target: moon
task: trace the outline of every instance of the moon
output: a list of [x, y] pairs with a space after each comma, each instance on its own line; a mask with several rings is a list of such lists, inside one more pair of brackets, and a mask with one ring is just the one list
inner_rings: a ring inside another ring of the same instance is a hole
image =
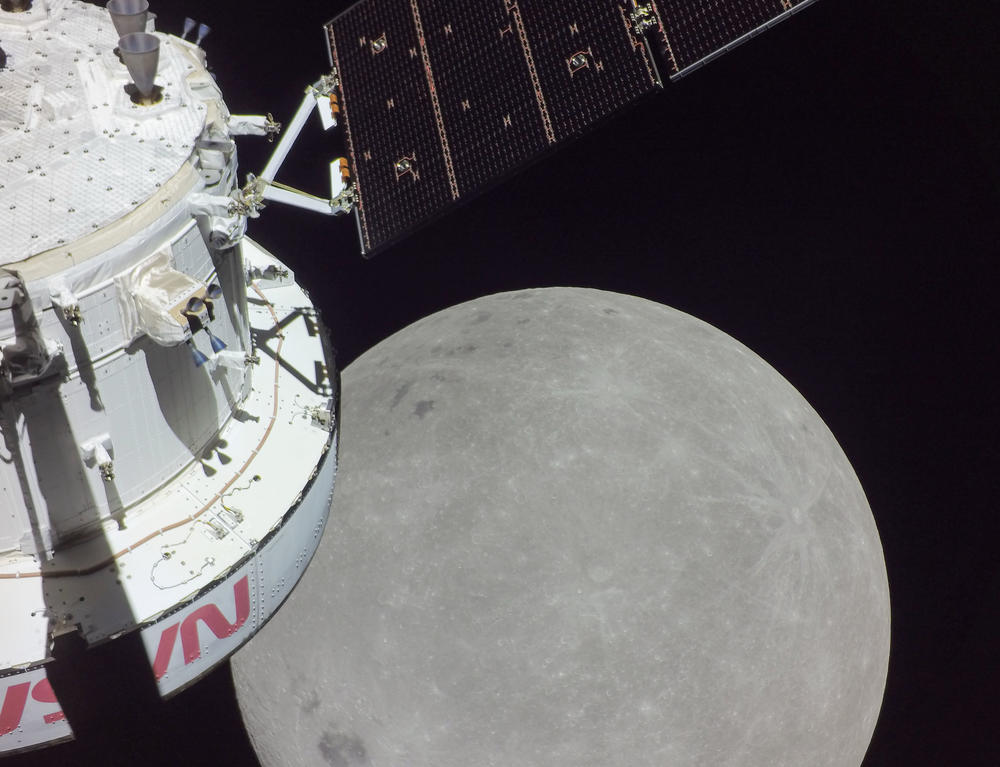
[[278, 615], [232, 660], [233, 676], [243, 719], [263, 767], [290, 765], [446, 767], [544, 765], [550, 767], [665, 765], [856, 766], [863, 760], [881, 705], [888, 665], [890, 621], [887, 575], [878, 533], [861, 485], [831, 432], [799, 393], [755, 353], [714, 327], [671, 308], [638, 298], [589, 289], [552, 288], [500, 294], [464, 303], [425, 318], [378, 344], [343, 371], [341, 473], [324, 539], [301, 584]]

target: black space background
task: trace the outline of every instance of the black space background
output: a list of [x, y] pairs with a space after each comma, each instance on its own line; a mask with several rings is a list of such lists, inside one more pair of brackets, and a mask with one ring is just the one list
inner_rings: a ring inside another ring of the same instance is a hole
[[[369, 262], [359, 257], [354, 223], [271, 206], [251, 227], [250, 235], [290, 263], [323, 310], [344, 366], [386, 336], [430, 312], [485, 294], [534, 286], [577, 285], [636, 294], [687, 311], [738, 338], [777, 368], [810, 401], [836, 435], [865, 487], [882, 539], [891, 587], [893, 644], [887, 691], [866, 765], [1000, 765], [1000, 685], [994, 616], [1000, 606], [997, 419], [995, 381], [1000, 143], [997, 136], [1000, 23], [989, 17], [990, 2], [824, 0], [605, 125], [601, 129]], [[187, 14], [215, 28], [204, 44], [232, 112], [267, 112], [286, 122], [308, 84], [328, 67], [321, 25], [349, 3], [152, 2], [160, 30], [178, 33]], [[137, 700], [127, 681], [93, 681], [103, 711], [99, 728], [72, 744], [13, 759], [9, 764], [256, 765], [236, 710], [227, 666], [166, 704]], [[312, 122], [279, 179], [323, 194], [327, 164], [340, 148]], [[245, 138], [240, 146], [242, 172], [262, 170], [267, 154], [261, 139]], [[107, 668], [117, 663], [103, 648]]]

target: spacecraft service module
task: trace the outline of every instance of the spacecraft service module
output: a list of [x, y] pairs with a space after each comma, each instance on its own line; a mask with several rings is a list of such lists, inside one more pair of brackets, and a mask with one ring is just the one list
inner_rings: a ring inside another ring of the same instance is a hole
[[[157, 31], [147, 0], [110, 0], [105, 7], [72, 0], [1, 0], [0, 13], [0, 185], [0, 432], [0, 601], [0, 756], [72, 738], [74, 723], [60, 704], [60, 682], [47, 672], [57, 638], [78, 633], [89, 646], [138, 634], [159, 694], [166, 697], [191, 684], [246, 643], [289, 596], [316, 550], [328, 516], [337, 467], [339, 377], [324, 325], [289, 265], [246, 236], [247, 224], [272, 202], [354, 220], [363, 254], [375, 254], [623, 109], [810, 4], [813, 0], [381, 0], [360, 0], [324, 26], [330, 68], [306, 87], [299, 109], [284, 128], [269, 115], [230, 114], [199, 45], [209, 29], [189, 19], [180, 37]], [[346, 157], [329, 156], [329, 188], [317, 197], [278, 182], [280, 168], [314, 111], [323, 130], [342, 129]], [[263, 171], [238, 180], [236, 139], [277, 142]]]
[[68, 738], [72, 731], [45, 670], [55, 636], [76, 631], [91, 645], [139, 630], [159, 692], [167, 696], [199, 678], [249, 638], [286, 597], [307, 565], [324, 527], [336, 472], [337, 376], [323, 326], [309, 298], [285, 263], [244, 237], [246, 219], [256, 211], [236, 190], [235, 135], [275, 130], [265, 117], [231, 115], [196, 43], [153, 32], [145, 0], [112, 0], [108, 8], [67, 0], [38, 0], [0, 13], [0, 40], [6, 55], [0, 82], [0, 202], [4, 214], [0, 244], [0, 510], [0, 702], [0, 753], [21, 750]]

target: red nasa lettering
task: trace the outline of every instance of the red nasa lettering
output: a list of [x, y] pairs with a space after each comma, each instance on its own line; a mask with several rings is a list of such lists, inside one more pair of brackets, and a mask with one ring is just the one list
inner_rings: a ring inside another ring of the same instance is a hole
[[180, 622], [166, 627], [161, 634], [153, 665], [154, 676], [159, 681], [167, 671], [176, 641], [178, 632], [181, 636], [182, 652], [185, 666], [200, 658], [201, 650], [198, 638], [198, 623], [203, 622], [219, 640], [230, 636], [243, 626], [250, 614], [249, 584], [247, 575], [234, 584], [233, 588], [236, 611], [235, 621], [231, 624], [216, 604], [210, 603], [195, 609]]
[[[161, 679], [167, 671], [178, 634], [180, 634], [184, 665], [189, 664], [201, 658], [201, 649], [198, 639], [198, 623], [203, 623], [219, 639], [231, 636], [244, 625], [250, 614], [249, 581], [245, 575], [234, 584], [235, 621], [230, 622], [216, 604], [209, 603], [192, 610], [182, 621], [171, 624], [162, 631], [153, 665], [154, 674], [157, 680]], [[43, 677], [36, 682], [28, 681], [13, 683], [6, 688], [0, 710], [0, 737], [15, 731], [22, 723], [28, 703], [29, 696], [38, 703], [59, 704], [47, 678]], [[42, 716], [43, 721], [48, 725], [65, 719], [65, 713], [57, 709]]]
[[24, 682], [7, 687], [2, 708], [0, 712], [0, 736], [6, 735], [14, 730], [20, 725], [27, 699], [30, 686], [30, 682]]
[[[33, 699], [41, 703], [57, 703], [55, 695], [47, 678], [42, 677], [32, 688], [32, 682], [22, 682], [9, 686], [6, 690], [0, 714], [0, 736], [6, 735], [17, 729], [21, 724], [28, 699], [29, 688]], [[44, 715], [43, 719], [48, 725], [66, 718], [61, 709]]]

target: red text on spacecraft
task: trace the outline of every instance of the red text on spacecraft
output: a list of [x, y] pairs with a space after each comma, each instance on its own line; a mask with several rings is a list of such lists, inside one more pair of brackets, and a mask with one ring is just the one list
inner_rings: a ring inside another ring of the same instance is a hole
[[154, 677], [159, 680], [164, 676], [168, 669], [178, 633], [180, 633], [184, 665], [197, 661], [201, 654], [201, 649], [198, 639], [198, 622], [203, 622], [210, 631], [219, 639], [231, 636], [244, 625], [250, 613], [250, 604], [248, 576], [244, 577], [234, 583], [235, 621], [230, 623], [216, 603], [208, 603], [193, 610], [182, 621], [171, 624], [162, 631], [153, 664]]

